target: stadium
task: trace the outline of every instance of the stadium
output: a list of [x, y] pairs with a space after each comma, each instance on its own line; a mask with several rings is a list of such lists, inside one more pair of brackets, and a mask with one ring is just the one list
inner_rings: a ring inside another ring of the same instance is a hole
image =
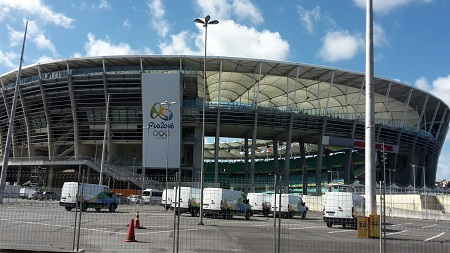
[[[172, 175], [181, 168], [182, 177], [194, 181], [200, 179], [203, 166], [205, 181], [217, 183], [226, 178], [243, 178], [255, 189], [260, 179], [280, 174], [285, 185], [321, 184], [334, 178], [349, 184], [357, 180], [364, 182], [365, 103], [364, 74], [335, 68], [297, 63], [266, 60], [223, 57], [207, 57], [204, 71], [204, 57], [198, 56], [129, 55], [64, 59], [23, 67], [21, 74], [11, 150], [6, 181], [11, 184], [22, 184], [33, 180], [33, 176], [45, 171], [42, 185], [49, 187], [62, 187], [52, 180], [53, 174], [68, 173], [76, 177], [80, 168], [86, 169], [86, 173], [129, 182], [127, 187], [164, 187], [156, 178], [163, 178], [166, 173]], [[385, 166], [389, 182], [401, 185], [434, 186], [439, 156], [448, 130], [449, 116], [448, 107], [443, 101], [429, 93], [398, 81], [375, 77], [375, 130], [378, 169]], [[4, 154], [17, 71], [1, 74], [0, 130], [2, 155]]]

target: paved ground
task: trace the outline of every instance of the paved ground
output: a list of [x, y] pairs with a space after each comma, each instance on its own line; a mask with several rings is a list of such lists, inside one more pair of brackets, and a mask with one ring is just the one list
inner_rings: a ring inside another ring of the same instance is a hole
[[[70, 252], [78, 249], [87, 252], [259, 252], [380, 252], [380, 239], [358, 239], [358, 231], [335, 226], [328, 228], [321, 219], [321, 212], [309, 212], [306, 219], [299, 218], [275, 220], [271, 217], [254, 216], [247, 222], [242, 216], [227, 220], [221, 219], [202, 218], [204, 225], [198, 225], [200, 218], [184, 214], [179, 217], [159, 206], [143, 206], [121, 205], [115, 213], [103, 212], [98, 213], [89, 209], [87, 213], [82, 213], [81, 220], [75, 211], [67, 212], [54, 201], [31, 201], [26, 200], [6, 203], [0, 206], [0, 248], [5, 252], [11, 249], [30, 250], [46, 250], [58, 252]], [[398, 218], [387, 218], [385, 233], [386, 252], [450, 252], [450, 222], [446, 221], [425, 220]], [[146, 229], [135, 229], [136, 242], [124, 242], [128, 235], [128, 225], [132, 219], [136, 217], [136, 211], [139, 211], [139, 222]], [[81, 225], [81, 231], [75, 228]], [[173, 248], [174, 242], [178, 247]]]

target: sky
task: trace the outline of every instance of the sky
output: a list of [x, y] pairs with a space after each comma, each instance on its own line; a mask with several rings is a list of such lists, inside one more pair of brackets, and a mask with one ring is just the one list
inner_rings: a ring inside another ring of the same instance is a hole
[[[207, 56], [226, 56], [277, 60], [333, 67], [364, 73], [365, 67], [366, 0], [162, 0], [138, 0], [132, 1], [112, 0], [0, 0], [0, 74], [18, 69], [26, 20], [29, 21], [23, 66], [65, 58], [107, 55], [147, 54], [168, 55], [204, 55], [204, 28], [192, 20], [210, 15], [212, 20], [219, 20], [219, 24], [208, 26]], [[450, 24], [450, 0], [374, 0], [374, 76], [400, 81], [427, 91], [450, 105], [450, 35], [448, 31]], [[438, 165], [437, 180], [450, 179], [450, 138], [447, 137]]]

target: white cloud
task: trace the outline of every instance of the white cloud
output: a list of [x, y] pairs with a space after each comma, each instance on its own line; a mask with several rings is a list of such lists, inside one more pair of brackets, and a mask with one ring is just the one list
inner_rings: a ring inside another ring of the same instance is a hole
[[74, 52], [76, 53], [72, 53], [74, 54], [70, 57], [73, 58], [79, 58], [83, 57], [82, 53], [78, 52]]
[[365, 44], [364, 41], [359, 34], [351, 34], [347, 31], [329, 31], [322, 40], [323, 44], [317, 53], [318, 56], [327, 62], [334, 62], [342, 60], [348, 60], [353, 58], [357, 54], [360, 49], [363, 49]]
[[[376, 0], [374, 1], [373, 2], [373, 11], [376, 13], [384, 14], [388, 13], [393, 10], [400, 7], [415, 3], [423, 3], [427, 4], [433, 2], [433, 0]], [[353, 0], [356, 6], [360, 7], [365, 9], [367, 0]]]
[[55, 47], [53, 43], [42, 34], [39, 35], [33, 38], [33, 42], [36, 44], [39, 49], [46, 49], [50, 51], [54, 56], [58, 54]]
[[447, 149], [444, 147], [449, 145], [448, 144], [447, 142], [444, 146], [443, 150], [440, 155], [439, 158], [437, 169], [436, 178], [437, 181], [448, 180], [450, 180], [450, 160], [447, 158], [450, 157], [450, 152], [446, 151]]
[[421, 89], [425, 91], [431, 90], [429, 89], [431, 88], [429, 84], [428, 85], [428, 80], [424, 77], [420, 77], [422, 78], [417, 79], [415, 83], [415, 85], [416, 87]]
[[20, 32], [15, 30], [9, 25], [7, 25], [7, 28], [9, 36], [10, 46], [15, 46], [21, 44], [22, 44], [23, 41], [24, 31]]
[[[53, 42], [45, 36], [45, 31], [41, 30], [37, 25], [37, 22], [29, 21], [27, 31], [27, 43], [31, 41], [36, 45], [38, 49], [43, 50], [48, 50], [55, 56], [59, 55]], [[13, 46], [22, 45], [23, 41], [24, 31], [18, 31], [14, 30], [11, 26], [7, 25], [9, 35], [10, 45]]]
[[122, 24], [124, 26], [122, 27], [130, 28], [131, 26], [131, 25], [128, 19], [125, 19]]
[[169, 26], [167, 20], [164, 18], [165, 14], [165, 8], [161, 0], [150, 0], [147, 4], [150, 9], [151, 14], [152, 16], [151, 21], [151, 25], [155, 31], [159, 34], [159, 36], [165, 37], [169, 31]]
[[18, 56], [13, 52], [3, 52], [1, 49], [0, 51], [0, 65], [5, 67], [9, 69], [13, 69], [18, 67], [19, 62], [16, 63], [12, 62], [18, 58]]
[[11, 15], [13, 15], [9, 13], [12, 11], [16, 11], [21, 13], [25, 16], [33, 16], [43, 22], [47, 23], [51, 23], [58, 26], [62, 26], [67, 28], [71, 27], [74, 20], [60, 13], [56, 13], [51, 10], [51, 8], [45, 5], [42, 0], [22, 0], [18, 1], [0, 0], [0, 13], [7, 13], [0, 16], [0, 21], [6, 17]]
[[[286, 60], [289, 53], [289, 46], [288, 42], [282, 39], [279, 33], [266, 30], [259, 31], [254, 28], [240, 25], [231, 20], [228, 20], [213, 26], [209, 26], [208, 33], [207, 55], [214, 55], [238, 57], [259, 58], [277, 60]], [[204, 51], [204, 27], [198, 24], [199, 34], [190, 34], [185, 31], [171, 37], [172, 41], [169, 43], [161, 43], [160, 48], [163, 54], [198, 54], [202, 55]], [[195, 44], [194, 48], [190, 48], [187, 42], [195, 39]]]
[[34, 61], [36, 62], [34, 63], [44, 63], [56, 60], [54, 58], [49, 56], [44, 55], [42, 56]]
[[111, 42], [106, 40], [96, 39], [94, 35], [90, 33], [88, 35], [88, 42], [85, 43], [85, 48], [87, 56], [93, 56], [116, 55], [121, 55], [136, 54], [135, 50], [132, 50], [131, 48], [128, 44], [124, 43], [120, 43], [116, 45], [112, 44]]
[[443, 100], [446, 104], [450, 104], [450, 73], [448, 76], [444, 77], [438, 77], [437, 79], [433, 80], [431, 84], [428, 81], [425, 77], [422, 77], [417, 80], [416, 79], [415, 85], [420, 88], [427, 91]]
[[166, 43], [164, 42], [159, 45], [160, 50], [163, 55], [174, 55], [178, 54], [183, 55], [187, 55], [200, 54], [201, 51], [196, 51], [188, 47], [190, 46], [185, 42], [195, 39], [195, 35], [193, 35], [187, 32], [188, 31], [184, 31], [180, 33], [175, 35], [171, 35], [170, 37], [171, 41], [170, 43]]
[[100, 0], [100, 2], [98, 8], [100, 9], [111, 10], [111, 7], [106, 0]]
[[378, 46], [379, 47], [383, 46], [388, 45], [388, 43], [384, 29], [379, 25], [380, 24], [375, 23], [373, 25], [373, 40], [374, 46]]
[[315, 23], [320, 20], [321, 16], [321, 11], [319, 6], [317, 6], [313, 9], [311, 10], [307, 10], [302, 6], [298, 6], [297, 9], [297, 13], [298, 11], [300, 21], [305, 28], [308, 32], [308, 33], [312, 33], [314, 28]]
[[233, 0], [231, 4], [231, 8], [234, 13], [238, 18], [240, 20], [242, 20], [246, 18], [249, 18], [252, 23], [255, 24], [259, 24], [264, 22], [264, 20], [261, 13], [256, 6], [252, 4], [250, 0]]
[[220, 22], [231, 19], [236, 19], [240, 21], [244, 21], [248, 20], [252, 24], [256, 25], [264, 22], [262, 14], [258, 8], [249, 0], [222, 0], [210, 1], [196, 0], [195, 3], [199, 13], [203, 13], [210, 14], [212, 19], [216, 19]]

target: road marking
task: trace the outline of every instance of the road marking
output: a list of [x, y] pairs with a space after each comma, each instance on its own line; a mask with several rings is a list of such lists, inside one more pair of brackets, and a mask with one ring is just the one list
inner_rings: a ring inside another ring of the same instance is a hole
[[407, 232], [407, 230], [401, 230], [403, 231], [394, 232], [386, 234], [387, 235], [392, 235], [402, 233]]
[[438, 224], [434, 224], [432, 225], [421, 227], [423, 228], [427, 228], [432, 227], [437, 225]]
[[355, 231], [353, 230], [345, 230], [344, 229], [336, 231], [328, 232], [329, 234], [336, 233], [341, 233]]
[[406, 223], [404, 224], [395, 224], [390, 226], [396, 226], [409, 225], [413, 223]]
[[427, 239], [423, 240], [425, 241], [428, 241], [434, 239], [443, 235], [444, 234], [446, 233], [444, 232], [442, 232], [442, 233], [433, 237], [431, 237]]
[[[138, 233], [136, 233], [141, 235], [148, 234], [152, 234], [165, 233], [169, 233], [173, 232], [173, 229], [169, 230], [157, 231], [148, 232]], [[197, 231], [201, 229], [180, 229], [180, 232], [185, 231]], [[125, 233], [121, 233], [119, 234], [123, 234]]]
[[273, 223], [265, 223], [267, 224], [263, 224], [251, 225], [254, 227], [271, 226], [273, 226]]
[[305, 229], [318, 228], [317, 226], [312, 226], [310, 227], [305, 227], [293, 228], [289, 228], [289, 230], [298, 230]]

